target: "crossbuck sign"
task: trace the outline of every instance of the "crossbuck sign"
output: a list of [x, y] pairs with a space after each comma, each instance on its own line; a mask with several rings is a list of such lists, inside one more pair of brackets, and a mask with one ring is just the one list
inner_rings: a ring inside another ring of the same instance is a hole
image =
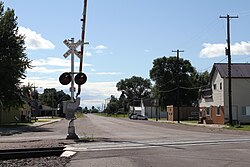
[[63, 56], [66, 58], [71, 54], [74, 54], [78, 56], [79, 59], [81, 57], [81, 53], [76, 50], [77, 47], [81, 44], [81, 40], [79, 40], [75, 43], [71, 42], [73, 43], [69, 43], [69, 41], [65, 39], [63, 42], [69, 49]]

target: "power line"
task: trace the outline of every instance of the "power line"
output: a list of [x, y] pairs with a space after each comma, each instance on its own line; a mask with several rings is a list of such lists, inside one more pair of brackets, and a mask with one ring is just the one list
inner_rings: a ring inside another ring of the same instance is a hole
[[160, 91], [157, 92], [165, 93], [169, 93], [174, 91], [178, 89], [177, 87], [174, 88], [170, 90]]
[[[203, 72], [201, 71], [206, 71], [208, 69], [212, 68], [213, 66], [212, 64], [211, 66], [204, 68], [199, 71]], [[227, 57], [224, 58], [217, 63], [220, 63], [227, 59]]]

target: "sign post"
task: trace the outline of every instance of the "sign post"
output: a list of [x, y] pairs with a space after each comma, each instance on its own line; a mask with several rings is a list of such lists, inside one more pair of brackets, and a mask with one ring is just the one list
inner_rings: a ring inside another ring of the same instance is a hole
[[[70, 71], [71, 77], [71, 85], [70, 89], [71, 95], [71, 101], [67, 101], [66, 104], [66, 108], [64, 105], [66, 112], [65, 110], [66, 115], [66, 119], [68, 119], [70, 120], [68, 128], [68, 134], [66, 139], [79, 139], [75, 132], [74, 121], [76, 119], [74, 115], [75, 113], [75, 109], [79, 106], [80, 102], [80, 98], [77, 98], [76, 102], [74, 99], [75, 86], [74, 88], [74, 55], [77, 55], [79, 58], [81, 55], [76, 49], [81, 43], [81, 41], [79, 39], [75, 44], [74, 42], [74, 38], [69, 39], [71, 40], [66, 40], [66, 39], [62, 42], [70, 49], [63, 55], [66, 59], [70, 54], [71, 56], [71, 73]], [[79, 100], [79, 104], [78, 102]]]

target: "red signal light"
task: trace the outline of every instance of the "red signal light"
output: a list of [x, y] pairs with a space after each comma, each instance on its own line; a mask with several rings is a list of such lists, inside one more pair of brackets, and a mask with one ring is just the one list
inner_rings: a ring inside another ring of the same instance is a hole
[[61, 74], [59, 78], [59, 82], [63, 85], [68, 85], [71, 81], [72, 77], [71, 79], [71, 74], [67, 72], [66, 72], [62, 74]]
[[85, 73], [78, 73], [75, 77], [75, 83], [79, 85], [81, 85], [85, 83], [86, 83], [87, 79], [87, 77]]

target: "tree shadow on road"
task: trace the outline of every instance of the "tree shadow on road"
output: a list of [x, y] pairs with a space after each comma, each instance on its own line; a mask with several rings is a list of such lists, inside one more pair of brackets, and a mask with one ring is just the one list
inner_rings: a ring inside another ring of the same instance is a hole
[[36, 127], [24, 126], [21, 126], [17, 127], [10, 127], [6, 128], [4, 127], [0, 127], [0, 136], [11, 136], [15, 134], [29, 133], [36, 132], [53, 132], [50, 128]]

